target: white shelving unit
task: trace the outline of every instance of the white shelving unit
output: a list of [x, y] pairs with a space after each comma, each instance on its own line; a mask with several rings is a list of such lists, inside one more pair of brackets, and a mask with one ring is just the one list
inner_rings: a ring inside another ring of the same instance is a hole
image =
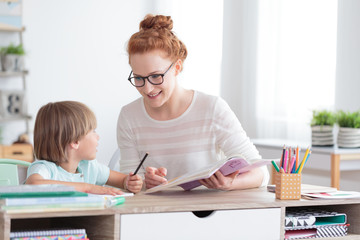
[[[10, 108], [12, 103], [9, 95], [4, 96], [0, 96], [1, 97], [0, 102], [2, 110], [0, 113], [0, 123], [3, 124], [8, 122], [17, 121], [25, 121], [25, 133], [29, 134], [30, 131], [29, 126], [29, 122], [31, 117], [28, 112], [26, 101], [24, 97], [27, 89], [26, 84], [26, 77], [29, 71], [25, 70], [17, 72], [11, 71], [4, 71], [0, 67], [0, 80], [12, 78], [16, 79], [17, 78], [22, 78], [22, 85], [21, 89], [13, 89], [13, 96], [10, 96], [15, 98], [18, 96], [16, 94], [20, 92], [24, 93], [21, 100], [20, 105], [21, 110], [17, 113], [12, 114], [5, 111]], [[17, 34], [19, 38], [18, 43], [23, 45], [23, 37], [22, 35], [25, 30], [25, 27], [19, 28], [4, 28], [0, 27], [1, 34], [12, 35]], [[12, 94], [12, 90], [6, 90], [7, 93]], [[0, 92], [2, 89], [2, 85], [0, 81]], [[1, 43], [4, 44], [4, 42]]]

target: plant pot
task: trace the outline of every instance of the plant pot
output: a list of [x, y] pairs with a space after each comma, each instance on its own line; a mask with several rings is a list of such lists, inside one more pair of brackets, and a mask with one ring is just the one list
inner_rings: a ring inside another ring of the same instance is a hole
[[23, 71], [24, 69], [24, 57], [23, 55], [9, 54], [5, 54], [7, 55], [2, 55], [1, 58], [2, 67], [3, 71], [14, 72]]
[[350, 128], [340, 127], [337, 139], [337, 143], [339, 147], [344, 148], [359, 148], [360, 146], [360, 128]]
[[333, 126], [324, 125], [324, 126], [317, 125], [311, 127], [312, 131], [312, 146], [332, 146], [334, 145], [334, 141]]

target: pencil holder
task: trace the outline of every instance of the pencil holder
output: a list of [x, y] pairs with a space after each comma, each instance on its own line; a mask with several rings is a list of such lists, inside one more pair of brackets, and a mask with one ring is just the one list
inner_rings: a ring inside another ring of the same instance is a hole
[[276, 187], [275, 189], [276, 197], [277, 199], [286, 200], [296, 200], [301, 198], [301, 174], [297, 174], [293, 173], [294, 174], [280, 173], [276, 173], [275, 178], [275, 183]]

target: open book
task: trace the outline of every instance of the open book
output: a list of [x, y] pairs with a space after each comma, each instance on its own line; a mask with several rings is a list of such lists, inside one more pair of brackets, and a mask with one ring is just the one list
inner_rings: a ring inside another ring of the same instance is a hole
[[166, 184], [162, 184], [152, 188], [146, 190], [145, 193], [151, 193], [163, 190], [173, 186], [179, 186], [186, 190], [190, 190], [201, 185], [198, 180], [208, 178], [214, 174], [218, 169], [224, 175], [226, 176], [238, 170], [240, 170], [239, 174], [249, 171], [255, 168], [270, 164], [273, 159], [266, 159], [256, 160], [252, 163], [248, 163], [245, 159], [239, 158], [232, 158], [232, 159], [223, 161], [219, 161], [210, 165], [193, 172], [188, 173], [169, 180]]

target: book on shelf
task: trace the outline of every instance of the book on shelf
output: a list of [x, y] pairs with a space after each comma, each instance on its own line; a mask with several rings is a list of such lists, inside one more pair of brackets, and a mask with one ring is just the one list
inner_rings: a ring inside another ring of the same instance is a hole
[[125, 197], [132, 196], [135, 194], [123, 192], [125, 193], [116, 196], [91, 194], [76, 191], [74, 187], [60, 184], [45, 184], [41, 185], [27, 185], [5, 186], [0, 186], [0, 210], [5, 211], [8, 213], [20, 213], [43, 212], [77, 211], [88, 210], [102, 209], [107, 207], [111, 207], [119, 205], [125, 202]]
[[250, 163], [244, 159], [240, 158], [231, 158], [233, 159], [219, 161], [200, 169], [196, 171], [185, 174], [172, 179], [168, 181], [168, 182], [146, 190], [145, 193], [151, 193], [159, 191], [175, 186], [179, 186], [186, 190], [190, 190], [197, 187], [201, 185], [199, 180], [208, 178], [214, 174], [218, 170], [225, 176], [226, 176], [239, 170], [239, 174], [244, 173], [253, 169], [270, 164], [273, 159], [267, 159], [255, 160], [251, 163]]
[[39, 239], [43, 240], [48, 239], [52, 239], [56, 240], [61, 239], [65, 240], [84, 239], [88, 239], [87, 237], [86, 230], [84, 229], [47, 229], [49, 230], [44, 230], [24, 231], [20, 231], [10, 232], [10, 239], [13, 240], [32, 240]]
[[82, 197], [45, 197], [17, 198], [10, 198], [0, 199], [0, 206], [14, 206], [14, 207], [18, 206], [27, 207], [25, 206], [50, 205], [55, 205], [76, 204], [97, 203], [103, 203], [104, 199], [100, 197], [96, 196], [84, 196]]
[[335, 237], [346, 236], [349, 224], [347, 224], [347, 217], [345, 213], [330, 212], [325, 210], [320, 209], [304, 208], [295, 208], [286, 211], [285, 220], [285, 239], [310, 238], [331, 237]]
[[329, 192], [310, 193], [306, 193], [302, 194], [303, 198], [310, 199], [343, 199], [360, 198], [360, 192], [352, 191], [343, 191], [337, 190], [339, 191]]
[[30, 185], [0, 186], [0, 198], [18, 198], [25, 197], [23, 198], [38, 197], [51, 197], [72, 196], [87, 196], [87, 193], [81, 192], [76, 191], [74, 187], [65, 185], [57, 184], [44, 184], [42, 185]]

